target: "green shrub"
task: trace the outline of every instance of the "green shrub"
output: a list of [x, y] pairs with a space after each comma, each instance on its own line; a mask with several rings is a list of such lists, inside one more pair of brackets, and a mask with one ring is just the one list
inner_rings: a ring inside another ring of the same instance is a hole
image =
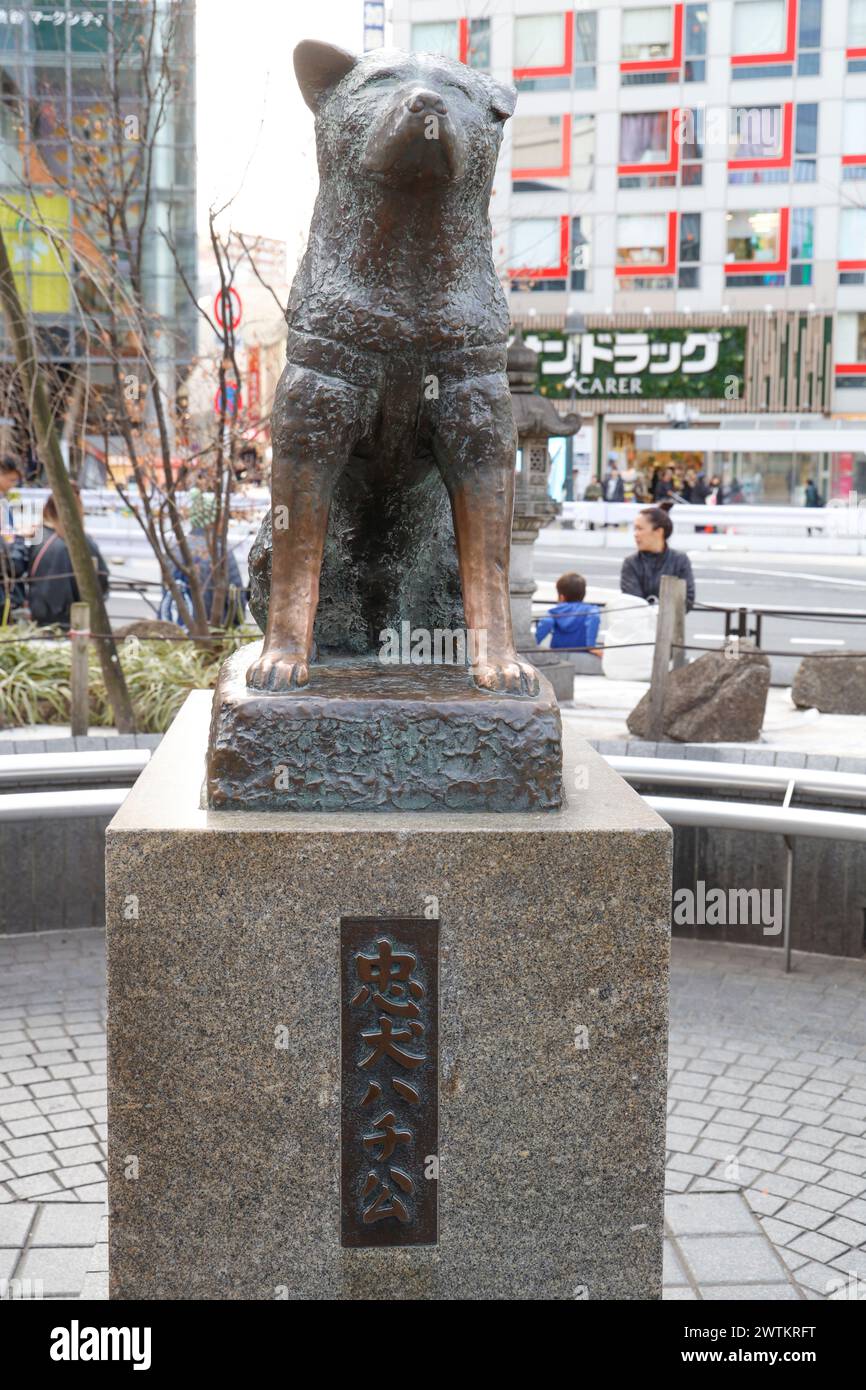
[[[222, 660], [238, 646], [259, 636], [258, 631], [239, 631], [207, 647], [185, 642], [127, 639], [118, 648], [139, 732], [164, 732], [192, 689], [213, 688]], [[14, 625], [0, 629], [0, 729], [35, 724], [68, 724], [70, 720], [70, 644], [68, 640], [52, 640], [34, 626]], [[112, 726], [114, 717], [106, 699], [98, 657], [92, 644], [89, 655], [90, 723], [95, 726]]]

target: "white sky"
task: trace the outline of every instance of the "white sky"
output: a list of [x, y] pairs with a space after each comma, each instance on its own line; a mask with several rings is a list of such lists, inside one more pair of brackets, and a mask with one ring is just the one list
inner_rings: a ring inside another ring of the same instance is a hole
[[198, 232], [206, 231], [208, 207], [236, 195], [231, 217], [232, 226], [244, 232], [283, 239], [287, 241], [289, 270], [293, 270], [305, 236], [317, 184], [312, 117], [297, 88], [292, 61], [293, 48], [301, 39], [312, 38], [332, 42], [357, 53], [362, 48], [363, 0], [318, 0], [314, 5], [291, 0], [197, 0], [197, 68]]

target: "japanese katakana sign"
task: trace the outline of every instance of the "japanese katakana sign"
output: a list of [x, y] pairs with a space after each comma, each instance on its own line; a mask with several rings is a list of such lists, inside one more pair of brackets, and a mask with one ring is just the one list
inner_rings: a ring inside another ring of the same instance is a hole
[[341, 924], [342, 1056], [341, 1128], [342, 1132], [342, 1245], [347, 1247], [435, 1244], [438, 1237], [438, 921], [425, 919], [343, 918]]
[[680, 399], [699, 397], [719, 399], [732, 396], [731, 382], [738, 382], [741, 395], [746, 357], [746, 330], [743, 326], [718, 328], [594, 329], [578, 335], [542, 330], [524, 335], [528, 344], [539, 353], [538, 384], [542, 394], [557, 398], [584, 397], [634, 397]]

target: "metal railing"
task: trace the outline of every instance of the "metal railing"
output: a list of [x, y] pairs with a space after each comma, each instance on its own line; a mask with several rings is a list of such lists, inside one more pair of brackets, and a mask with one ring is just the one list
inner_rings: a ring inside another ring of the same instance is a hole
[[601, 755], [628, 782], [736, 790], [773, 789], [784, 793], [780, 804], [756, 803], [644, 795], [643, 800], [671, 825], [777, 834], [783, 838], [786, 852], [786, 880], [783, 898], [783, 949], [786, 974], [791, 970], [791, 913], [795, 838], [801, 836], [866, 843], [866, 814], [794, 807], [790, 804], [796, 792], [866, 801], [866, 776], [808, 769], [791, 769], [687, 760]]
[[[783, 949], [786, 973], [791, 969], [791, 907], [795, 837], [802, 836], [866, 843], [866, 814], [790, 806], [794, 794], [866, 801], [866, 776], [809, 769], [790, 769], [744, 764], [722, 764], [708, 761], [601, 755], [629, 783], [740, 791], [776, 791], [782, 794], [781, 803], [776, 804], [648, 795], [642, 797], [669, 825], [739, 830], [781, 835], [786, 846], [786, 885], [784, 895]], [[83, 816], [111, 816], [120, 808], [131, 785], [152, 756], [148, 749], [76, 753], [5, 755], [0, 758], [0, 785], [45, 787], [50, 782], [52, 790], [29, 790], [0, 794], [0, 822]], [[80, 784], [95, 778], [121, 784], [88, 788]]]
[[130, 787], [144, 769], [151, 757], [151, 749], [122, 749], [101, 751], [27, 753], [0, 755], [0, 789], [11, 786], [20, 787], [49, 786], [56, 789], [64, 787], [80, 787], [97, 782], [101, 785]]

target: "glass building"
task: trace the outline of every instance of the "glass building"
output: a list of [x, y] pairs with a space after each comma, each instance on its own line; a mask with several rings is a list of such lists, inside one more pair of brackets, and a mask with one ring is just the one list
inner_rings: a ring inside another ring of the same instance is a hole
[[[61, 393], [86, 362], [94, 401], [111, 376], [110, 359], [99, 343], [98, 328], [106, 280], [113, 275], [125, 284], [131, 270], [122, 246], [113, 241], [103, 213], [94, 206], [98, 189], [117, 199], [122, 180], [129, 186], [121, 200], [133, 231], [145, 220], [141, 288], [160, 376], [170, 401], [194, 353], [197, 312], [161, 230], [169, 234], [192, 293], [196, 293], [194, 0], [155, 0], [155, 4], [126, 0], [60, 0], [52, 4], [25, 2], [0, 8], [0, 223], [22, 300], [34, 319], [44, 360], [51, 361], [50, 386]], [[170, 96], [162, 106], [152, 160], [148, 161], [147, 123], [156, 117], [146, 89], [158, 80], [162, 39], [169, 19], [173, 25]], [[5, 323], [0, 328], [1, 414], [15, 418], [13, 357]], [[21, 446], [20, 417], [5, 444], [16, 453]], [[136, 357], [133, 333], [123, 350]], [[147, 191], [143, 170], [151, 162]]]

